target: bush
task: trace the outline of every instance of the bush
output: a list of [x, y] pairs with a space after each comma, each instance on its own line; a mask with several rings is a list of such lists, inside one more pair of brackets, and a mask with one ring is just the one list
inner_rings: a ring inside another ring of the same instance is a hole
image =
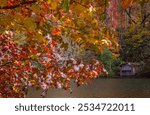
[[102, 61], [105, 67], [109, 74], [109, 76], [113, 76], [118, 75], [119, 68], [118, 68], [120, 64], [124, 63], [123, 62], [121, 58], [115, 58], [113, 57], [113, 53], [108, 49], [104, 49], [104, 51], [100, 54], [98, 55], [98, 59]]

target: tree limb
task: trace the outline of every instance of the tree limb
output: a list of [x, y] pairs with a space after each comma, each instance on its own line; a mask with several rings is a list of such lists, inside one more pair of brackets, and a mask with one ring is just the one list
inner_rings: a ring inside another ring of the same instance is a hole
[[132, 18], [129, 12], [125, 9], [124, 11], [125, 11], [128, 16], [134, 24], [136, 24], [138, 23], [134, 20]]
[[141, 23], [141, 26], [143, 24], [150, 15], [150, 13], [146, 16], [145, 16]]
[[7, 62], [5, 63], [0, 65], [0, 67], [2, 67], [12, 63], [13, 62]]
[[37, 0], [32, 0], [34, 1], [24, 1], [18, 4], [11, 6], [2, 6], [4, 7], [0, 6], [0, 9], [14, 9], [22, 6], [23, 5], [32, 4], [37, 2]]

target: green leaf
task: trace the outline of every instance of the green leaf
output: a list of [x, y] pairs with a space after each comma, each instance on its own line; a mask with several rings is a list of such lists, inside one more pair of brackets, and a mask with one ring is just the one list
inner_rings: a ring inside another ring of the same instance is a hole
[[68, 0], [64, 0], [63, 5], [62, 6], [65, 11], [66, 9], [66, 12], [69, 12], [69, 1]]

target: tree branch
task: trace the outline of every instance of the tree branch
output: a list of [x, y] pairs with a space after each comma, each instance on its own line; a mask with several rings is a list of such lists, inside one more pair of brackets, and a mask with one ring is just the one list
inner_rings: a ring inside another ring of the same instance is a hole
[[1, 65], [0, 66], [1, 67], [8, 65], [9, 64], [13, 62], [7, 62]]
[[150, 13], [146, 16], [145, 16], [141, 23], [141, 26], [143, 24], [150, 15]]
[[125, 11], [128, 16], [134, 24], [137, 24], [135, 20], [133, 20], [129, 12], [125, 9], [124, 11]]
[[26, 1], [22, 2], [19, 4], [11, 6], [2, 6], [4, 7], [0, 6], [0, 9], [14, 9], [18, 7], [21, 7], [23, 5], [32, 4], [37, 2], [37, 0], [32, 0], [34, 1]]

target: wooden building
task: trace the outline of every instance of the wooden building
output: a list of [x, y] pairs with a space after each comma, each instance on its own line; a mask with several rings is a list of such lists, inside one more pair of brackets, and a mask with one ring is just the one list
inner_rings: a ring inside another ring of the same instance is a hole
[[138, 74], [138, 73], [140, 70], [140, 64], [136, 63], [125, 63], [121, 65], [120, 66], [120, 76], [133, 76], [137, 74]]

